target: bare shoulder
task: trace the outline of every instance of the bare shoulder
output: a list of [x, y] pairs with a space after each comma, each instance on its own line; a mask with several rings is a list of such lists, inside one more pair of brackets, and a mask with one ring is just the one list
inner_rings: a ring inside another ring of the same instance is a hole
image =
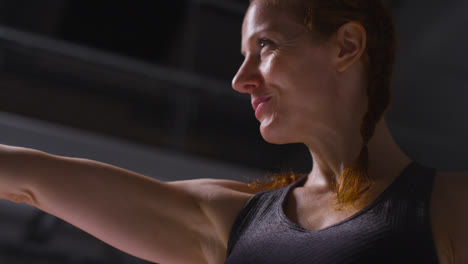
[[441, 261], [441, 263], [468, 263], [468, 226], [465, 224], [468, 223], [468, 172], [438, 171], [434, 182], [431, 209], [431, 218], [433, 225], [434, 240], [438, 249], [439, 255], [443, 254], [446, 261]]
[[[465, 198], [468, 198], [468, 172], [437, 171], [434, 183], [434, 189], [441, 195], [441, 199], [450, 204], [459, 204], [464, 202], [468, 203], [468, 200]], [[458, 200], [462, 198], [466, 199]]]
[[437, 171], [436, 174], [437, 176], [448, 177], [461, 177], [461, 179], [468, 176], [468, 171]]
[[[468, 172], [438, 171], [434, 180], [433, 193], [433, 199], [440, 208], [437, 208], [444, 211], [445, 218], [449, 221], [453, 222], [468, 216]], [[457, 215], [457, 220], [452, 218]], [[468, 220], [467, 218], [462, 220]]]

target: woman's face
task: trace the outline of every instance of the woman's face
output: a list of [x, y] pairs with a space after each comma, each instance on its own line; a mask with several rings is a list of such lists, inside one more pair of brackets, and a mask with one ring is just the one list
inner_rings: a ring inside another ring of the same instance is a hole
[[327, 129], [327, 122], [334, 117], [334, 111], [338, 96], [335, 81], [336, 72], [332, 66], [333, 49], [324, 41], [320, 43], [314, 39], [310, 31], [285, 11], [265, 4], [264, 1], [256, 1], [250, 7], [244, 19], [242, 31], [242, 53], [246, 58], [233, 80], [232, 86], [236, 91], [250, 94], [255, 115], [261, 124], [260, 129], [263, 138], [268, 142], [278, 144], [305, 142], [307, 137], [317, 129]]

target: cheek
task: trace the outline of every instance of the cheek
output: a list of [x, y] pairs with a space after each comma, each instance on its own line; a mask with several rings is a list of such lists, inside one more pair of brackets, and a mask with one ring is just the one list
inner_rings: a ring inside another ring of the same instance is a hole
[[297, 81], [298, 89], [304, 90], [305, 93], [309, 92], [310, 93], [327, 94], [334, 89], [330, 86], [332, 86], [332, 79], [333, 72], [329, 61], [326, 60], [325, 56], [318, 54], [309, 54], [311, 55], [306, 55], [295, 63], [288, 66], [291, 70], [291, 77]]
[[276, 56], [269, 56], [260, 63], [259, 69], [263, 76], [265, 76], [266, 81], [268, 82], [271, 77], [275, 76], [274, 72], [277, 71], [278, 65], [280, 65], [280, 63], [278, 63]]
[[317, 103], [324, 100], [328, 102], [333, 89], [331, 79], [331, 71], [329, 63], [323, 55], [319, 53], [313, 53], [311, 54], [298, 54], [288, 55], [282, 54], [270, 55], [263, 60], [260, 66], [260, 70], [264, 78], [267, 87], [274, 90], [280, 96], [279, 100], [284, 100], [289, 97], [288, 101], [282, 103], [293, 104], [307, 105], [307, 100]]
[[294, 71], [291, 67], [294, 63], [291, 62], [291, 59], [286, 56], [276, 55], [271, 55], [263, 61], [260, 66], [260, 70], [265, 79], [266, 85], [269, 89], [273, 89], [278, 95], [285, 92], [289, 89], [294, 85], [290, 80], [296, 78]]
[[299, 113], [309, 116], [325, 112], [331, 111], [336, 98], [334, 91], [332, 73], [323, 60], [315, 59], [316, 58], [307, 60], [305, 59], [298, 60], [294, 63], [287, 65], [288, 71], [287, 77], [282, 83], [284, 91], [283, 97], [288, 108], [293, 109]]

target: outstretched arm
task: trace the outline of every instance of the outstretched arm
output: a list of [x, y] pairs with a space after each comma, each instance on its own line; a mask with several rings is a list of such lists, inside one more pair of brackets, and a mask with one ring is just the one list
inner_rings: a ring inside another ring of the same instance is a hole
[[[149, 261], [167, 263], [209, 263], [207, 251], [214, 250], [218, 247], [223, 247], [225, 240], [218, 230], [216, 214], [212, 209], [219, 205], [217, 199], [208, 198], [210, 190], [198, 192], [196, 186], [207, 186], [203, 180], [169, 183], [159, 181], [113, 166], [89, 160], [56, 156], [29, 149], [0, 146], [0, 198], [29, 204], [64, 220], [89, 233], [101, 240], [125, 252]], [[209, 205], [213, 201], [213, 206]]]

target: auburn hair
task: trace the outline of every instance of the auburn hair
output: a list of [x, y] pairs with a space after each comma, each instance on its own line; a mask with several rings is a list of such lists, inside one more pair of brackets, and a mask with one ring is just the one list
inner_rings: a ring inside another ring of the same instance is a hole
[[[367, 144], [374, 134], [376, 125], [382, 118], [391, 101], [391, 90], [393, 67], [398, 48], [396, 31], [390, 10], [379, 0], [250, 0], [251, 4], [256, 1], [265, 1], [270, 5], [279, 7], [283, 10], [288, 10], [316, 36], [320, 39], [326, 40], [334, 34], [343, 25], [349, 22], [359, 23], [365, 28], [367, 36], [365, 51], [362, 58], [367, 76], [367, 86], [368, 106], [361, 123], [360, 130], [363, 141], [363, 145], [359, 154], [352, 165], [345, 168], [338, 181], [334, 183], [337, 209], [356, 204], [367, 190], [371, 187], [373, 181], [368, 174], [368, 151]], [[258, 190], [274, 189], [289, 185], [299, 178], [295, 173], [286, 172], [272, 175], [270, 182], [253, 181], [248, 184]]]

